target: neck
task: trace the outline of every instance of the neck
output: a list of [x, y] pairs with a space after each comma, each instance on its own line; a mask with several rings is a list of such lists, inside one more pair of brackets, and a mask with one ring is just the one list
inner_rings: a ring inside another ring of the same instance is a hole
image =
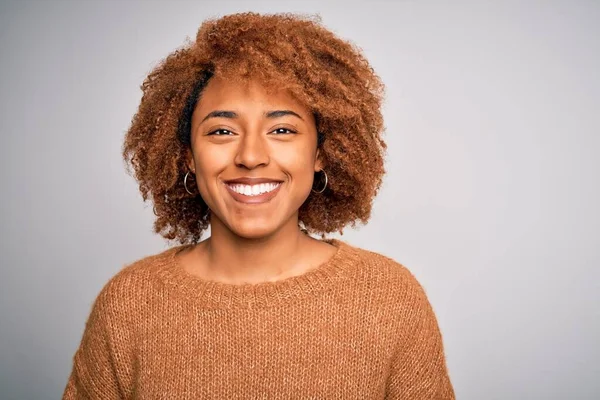
[[293, 271], [301, 266], [303, 261], [299, 255], [305, 253], [301, 250], [313, 239], [301, 232], [296, 218], [291, 218], [289, 222], [269, 236], [255, 239], [250, 239], [238, 236], [214, 217], [211, 223], [211, 237], [203, 242], [206, 272], [218, 281], [236, 284], [247, 283], [256, 283], [281, 279], [293, 275]]

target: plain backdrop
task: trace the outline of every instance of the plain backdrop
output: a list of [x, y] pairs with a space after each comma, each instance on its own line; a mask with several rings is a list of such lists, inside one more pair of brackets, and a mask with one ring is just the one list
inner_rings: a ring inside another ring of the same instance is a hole
[[600, 158], [600, 1], [404, 1], [362, 2], [258, 1], [219, 1], [13, 1], [0, 4], [0, 141], [1, 157], [0, 398], [5, 399], [52, 399], [62, 395], [92, 302], [108, 279], [128, 263], [172, 246], [152, 231], [152, 205], [143, 203], [134, 180], [126, 174], [121, 157], [122, 140], [141, 98], [140, 83], [153, 66], [195, 34], [203, 19], [241, 11], [319, 13], [328, 28], [359, 45], [387, 86], [385, 109], [388, 172], [368, 225], [346, 230], [343, 241], [385, 254], [408, 266], [426, 289], [442, 330], [450, 374], [459, 399], [600, 399]]

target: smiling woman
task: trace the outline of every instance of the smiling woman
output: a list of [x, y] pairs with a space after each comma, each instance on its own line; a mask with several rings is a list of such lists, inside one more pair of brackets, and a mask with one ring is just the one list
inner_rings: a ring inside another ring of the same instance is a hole
[[[196, 243], [211, 223], [211, 208], [202, 194], [191, 198], [182, 183], [188, 171], [190, 184], [194, 176], [187, 166], [187, 157], [193, 141], [198, 136], [195, 130], [217, 117], [232, 123], [247, 119], [247, 115], [234, 118], [242, 111], [224, 107], [236, 97], [259, 98], [258, 91], [262, 90], [262, 97], [276, 98], [291, 107], [259, 110], [259, 112], [275, 112], [272, 117], [284, 117], [280, 111], [288, 110], [304, 116], [305, 132], [299, 132], [301, 137], [315, 136], [314, 152], [318, 146], [322, 169], [318, 170], [318, 181], [329, 180], [319, 196], [308, 196], [298, 209], [298, 221], [308, 232], [321, 234], [343, 230], [345, 226], [368, 222], [374, 200], [383, 179], [385, 143], [381, 137], [383, 122], [381, 111], [383, 85], [367, 61], [355, 46], [336, 37], [315, 20], [292, 15], [260, 15], [249, 13], [232, 15], [204, 22], [198, 32], [195, 42], [171, 54], [151, 73], [143, 84], [144, 96], [125, 141], [124, 158], [132, 166], [144, 199], [152, 199], [157, 217], [154, 229], [168, 239], [176, 239], [181, 243]], [[226, 123], [215, 136], [234, 134], [238, 138], [254, 137], [254, 132], [238, 132]], [[204, 108], [200, 116], [198, 107]], [[235, 96], [229, 94], [233, 88]]]
[[[168, 56], [144, 81], [142, 102], [125, 139], [123, 155], [132, 168], [144, 199], [154, 202], [156, 232], [180, 244], [161, 253], [138, 260], [121, 271], [106, 284], [93, 306], [63, 398], [185, 398], [454, 399], [454, 393], [447, 371], [441, 334], [425, 292], [408, 269], [391, 259], [324, 236], [359, 221], [366, 223], [382, 180], [385, 147], [381, 111], [383, 85], [359, 50], [323, 27], [318, 20], [292, 15], [263, 15], [247, 12], [204, 22], [194, 42]], [[200, 240], [208, 225], [212, 236]], [[322, 234], [319, 240], [309, 234]]]
[[[192, 116], [190, 146], [187, 153], [187, 166], [196, 179], [200, 196], [211, 211], [211, 242], [219, 240], [225, 232], [234, 232], [239, 236], [248, 239], [257, 239], [279, 234], [281, 238], [297, 240], [292, 235], [298, 233], [298, 211], [309, 196], [315, 173], [324, 169], [317, 143], [317, 136], [315, 120], [311, 110], [285, 90], [266, 90], [260, 82], [252, 80], [238, 82], [213, 76], [205, 88]], [[265, 183], [271, 183], [270, 190], [266, 191]]]

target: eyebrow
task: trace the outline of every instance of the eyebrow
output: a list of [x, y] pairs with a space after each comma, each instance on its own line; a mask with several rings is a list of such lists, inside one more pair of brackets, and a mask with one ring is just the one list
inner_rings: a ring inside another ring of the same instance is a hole
[[264, 114], [268, 118], [276, 118], [288, 115], [292, 115], [302, 120], [304, 119], [298, 114], [290, 110], [274, 110], [276, 111], [271, 111]]
[[[215, 110], [206, 115], [201, 122], [203, 122], [211, 118], [219, 118], [217, 117], [234, 119], [238, 118], [238, 114], [232, 111], [220, 110]], [[289, 110], [275, 110], [264, 113], [264, 116], [271, 119], [276, 118], [282, 117], [288, 115], [294, 116], [302, 120], [304, 119], [300, 115], [293, 111]]]

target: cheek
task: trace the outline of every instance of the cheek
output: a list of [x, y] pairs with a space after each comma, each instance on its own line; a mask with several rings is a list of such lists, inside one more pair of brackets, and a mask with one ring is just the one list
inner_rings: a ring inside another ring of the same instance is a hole
[[279, 148], [274, 150], [273, 157], [277, 160], [277, 164], [281, 166], [281, 168], [289, 172], [293, 180], [311, 180], [313, 176], [314, 165], [316, 153], [309, 144], [300, 144], [297, 146], [282, 146]]
[[230, 162], [230, 156], [228, 151], [226, 151], [225, 146], [208, 146], [206, 145], [196, 151], [195, 152], [195, 156], [196, 174], [201, 187], [206, 188], [206, 181], [213, 181], [218, 174], [225, 169]]

